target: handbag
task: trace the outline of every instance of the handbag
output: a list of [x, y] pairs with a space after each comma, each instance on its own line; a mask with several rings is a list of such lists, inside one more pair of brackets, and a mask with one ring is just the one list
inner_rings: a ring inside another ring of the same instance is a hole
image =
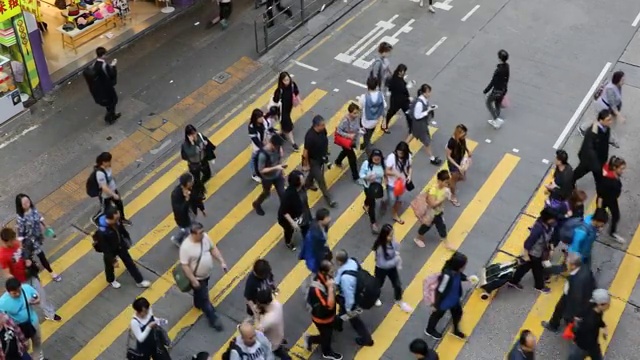
[[301, 100], [299, 96], [300, 95], [297, 95], [293, 94], [292, 99], [293, 108], [294, 107], [300, 106]]
[[211, 141], [200, 133], [198, 133], [199, 136], [203, 143], [205, 143], [204, 152], [204, 159], [207, 161], [211, 161], [215, 159], [216, 159], [215, 150], [216, 150], [216, 146], [211, 143]]
[[80, 10], [78, 6], [74, 4], [75, 5], [69, 5], [67, 8], [68, 12], [68, 16], [77, 16], [80, 14]]
[[415, 187], [414, 183], [410, 180], [408, 180], [407, 182], [406, 180], [405, 187], [406, 191], [410, 191], [409, 192], [415, 189]]
[[353, 148], [354, 144], [353, 143], [353, 139], [348, 138], [343, 136], [336, 132], [334, 134], [334, 143], [339, 146], [343, 148], [349, 149]]
[[367, 192], [376, 199], [380, 199], [384, 197], [384, 191], [383, 187], [380, 183], [376, 182], [371, 182], [373, 183], [370, 183], [367, 189]]
[[32, 339], [36, 334], [37, 330], [33, 324], [32, 325], [31, 319], [30, 312], [31, 314], [30, 306], [25, 291], [21, 290], [26, 307], [27, 311], [28, 318], [26, 322], [20, 323], [18, 325], [26, 339]]
[[507, 95], [505, 94], [502, 99], [500, 104], [501, 108], [506, 108], [510, 107], [510, 101]]
[[406, 187], [405, 179], [399, 178], [394, 182], [393, 189], [394, 195], [395, 197], [399, 197], [405, 193]]
[[[186, 275], [181, 264], [177, 264], [172, 271], [172, 275], [177, 286], [181, 292], [189, 292], [192, 288], [191, 283], [189, 279]], [[201, 251], [199, 256], [194, 271], [193, 269], [194, 277], [197, 272], [204, 250], [204, 244], [205, 243], [201, 242]]]
[[431, 225], [435, 216], [435, 210], [428, 206], [427, 199], [427, 193], [420, 194], [411, 201], [410, 205], [416, 217], [422, 224], [427, 225]]
[[131, 328], [129, 328], [128, 335], [127, 334], [126, 355], [126, 359], [129, 360], [142, 360], [146, 358], [143, 354], [136, 349], [130, 347], [131, 338], [132, 338]]

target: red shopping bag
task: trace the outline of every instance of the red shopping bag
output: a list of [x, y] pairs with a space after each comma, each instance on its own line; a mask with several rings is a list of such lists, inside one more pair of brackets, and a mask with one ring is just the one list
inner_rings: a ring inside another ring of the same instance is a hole
[[394, 191], [394, 195], [396, 198], [402, 195], [406, 190], [406, 183], [404, 179], [402, 178], [398, 178], [394, 183], [394, 187], [393, 185]]
[[342, 136], [336, 132], [335, 134], [334, 132], [334, 143], [339, 146], [343, 148], [350, 149], [353, 147], [353, 139], [352, 139]]
[[571, 341], [574, 340], [575, 336], [574, 332], [573, 331], [574, 326], [574, 322], [568, 323], [562, 335], [563, 339]]

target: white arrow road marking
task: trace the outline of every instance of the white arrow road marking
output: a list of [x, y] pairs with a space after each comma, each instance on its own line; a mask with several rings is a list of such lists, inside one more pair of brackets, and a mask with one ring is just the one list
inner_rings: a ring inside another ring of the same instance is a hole
[[347, 63], [351, 63], [357, 58], [359, 54], [363, 51], [373, 42], [381, 36], [382, 36], [384, 32], [393, 28], [396, 26], [393, 22], [400, 15], [394, 15], [390, 20], [386, 21], [379, 21], [374, 28], [364, 36], [357, 41], [353, 46], [349, 48], [346, 52], [338, 54], [335, 58], [336, 60]]
[[[399, 42], [399, 35], [403, 33], [408, 33], [414, 29], [410, 26], [416, 20], [411, 19], [391, 36], [385, 36], [379, 40], [382, 42], [386, 42], [393, 46]], [[370, 54], [377, 50], [377, 44], [372, 47], [358, 59], [353, 62], [353, 65], [359, 67], [363, 69], [368, 69], [375, 60], [376, 59], [368, 60], [370, 61], [365, 60]]]
[[448, 11], [452, 9], [452, 6], [449, 4], [454, 0], [445, 0], [441, 2], [436, 2], [433, 6], [436, 8], [443, 10]]

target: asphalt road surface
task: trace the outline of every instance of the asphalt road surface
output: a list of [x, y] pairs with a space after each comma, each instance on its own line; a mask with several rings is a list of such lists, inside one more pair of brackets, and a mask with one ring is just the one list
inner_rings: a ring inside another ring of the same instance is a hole
[[[594, 89], [616, 69], [627, 72], [623, 96], [626, 123], [615, 125], [621, 148], [611, 150], [630, 164], [623, 180], [621, 233], [628, 241], [623, 247], [602, 236], [593, 252], [599, 286], [610, 289], [615, 301], [605, 317], [612, 337], [600, 341], [608, 359], [635, 359], [640, 349], [638, 337], [640, 295], [635, 287], [640, 270], [640, 237], [638, 212], [640, 171], [633, 156], [640, 150], [635, 139], [639, 133], [640, 93], [640, 37], [637, 33], [640, 4], [630, 0], [611, 2], [560, 1], [448, 0], [437, 4], [435, 15], [413, 2], [366, 1], [278, 67], [289, 69], [301, 90], [304, 105], [294, 111], [295, 135], [300, 143], [313, 115], [322, 114], [333, 129], [344, 113], [345, 105], [360, 95], [379, 41], [394, 43], [391, 64], [406, 63], [410, 80], [433, 86], [433, 102], [439, 105], [434, 124], [433, 152], [444, 158], [444, 147], [456, 124], [465, 123], [473, 151], [473, 164], [467, 180], [459, 185], [460, 207], [448, 206], [445, 211], [451, 241], [469, 256], [468, 273], [477, 273], [490, 261], [504, 261], [519, 253], [526, 231], [545, 199], [539, 185], [547, 181], [556, 148], [566, 148], [575, 167], [580, 137], [572, 130], [577, 123], [595, 119], [590, 100]], [[86, 237], [56, 256], [53, 269], [62, 269], [63, 282], [55, 284], [44, 274], [48, 295], [57, 304], [64, 319], [61, 323], [44, 322], [45, 352], [50, 359], [122, 359], [127, 343], [127, 329], [132, 313], [130, 305], [137, 295], [152, 301], [155, 315], [169, 319], [168, 329], [175, 342], [172, 352], [175, 359], [183, 359], [198, 351], [209, 351], [219, 356], [245, 314], [243, 291], [244, 279], [254, 261], [262, 256], [271, 262], [280, 288], [279, 300], [285, 304], [286, 317], [285, 332], [294, 356], [303, 359], [321, 358], [303, 350], [300, 339], [311, 323], [299, 288], [309, 274], [281, 241], [281, 230], [276, 223], [277, 199], [274, 195], [264, 205], [267, 215], [259, 218], [250, 206], [260, 189], [250, 180], [245, 122], [253, 107], [265, 107], [275, 82], [271, 79], [258, 82], [250, 95], [229, 106], [227, 124], [237, 124], [229, 136], [222, 136], [219, 128], [204, 133], [220, 138], [215, 174], [208, 186], [207, 215], [202, 221], [230, 265], [229, 273], [215, 272], [210, 281], [212, 298], [226, 329], [216, 334], [191, 306], [191, 296], [179, 292], [170, 276], [178, 252], [168, 239], [175, 226], [170, 212], [169, 193], [185, 165], [170, 156], [158, 160], [148, 176], [138, 175], [125, 185], [127, 209], [135, 225], [130, 230], [135, 242], [131, 253], [153, 285], [142, 292], [125, 273], [119, 280], [123, 286], [118, 290], [106, 287], [101, 256], [91, 251]], [[557, 336], [542, 331], [539, 322], [549, 317], [563, 286], [559, 279], [552, 282], [553, 293], [539, 296], [529, 275], [523, 280], [524, 292], [505, 288], [489, 301], [480, 300], [476, 291], [469, 294], [461, 329], [470, 336], [463, 342], [447, 334], [437, 347], [441, 359], [501, 360], [521, 328], [530, 328], [539, 338], [538, 359], [561, 359], [567, 356], [568, 344]], [[411, 210], [404, 211], [405, 225], [395, 225], [397, 240], [402, 242], [404, 299], [416, 309], [410, 316], [393, 306], [392, 288], [386, 284], [382, 293], [383, 306], [363, 313], [363, 320], [373, 333], [375, 346], [363, 350], [354, 345], [351, 328], [335, 336], [335, 348], [347, 359], [408, 359], [408, 342], [422, 334], [430, 311], [422, 304], [422, 279], [440, 269], [448, 253], [430, 232], [426, 248], [418, 249], [411, 240], [417, 230]], [[371, 267], [370, 250], [373, 238], [362, 210], [363, 191], [336, 167], [325, 174], [338, 207], [332, 211], [333, 225], [329, 233], [330, 245], [344, 249]], [[505, 125], [498, 131], [489, 126], [482, 91], [491, 78], [499, 48], [510, 52], [511, 76], [509, 87], [510, 107], [504, 110]], [[417, 190], [425, 189], [438, 169], [430, 164], [419, 144], [413, 142], [416, 191], [406, 196], [406, 205]], [[389, 135], [375, 135], [376, 146], [388, 154], [407, 133], [403, 118], [399, 115]], [[593, 181], [587, 176], [578, 184], [593, 197]], [[313, 192], [309, 199], [317, 208], [326, 204]], [[287, 160], [291, 168], [298, 166], [301, 158], [296, 153]], [[273, 53], [284, 53], [291, 43], [285, 42]], [[388, 213], [379, 222], [392, 222]], [[333, 157], [339, 153], [332, 144]]]

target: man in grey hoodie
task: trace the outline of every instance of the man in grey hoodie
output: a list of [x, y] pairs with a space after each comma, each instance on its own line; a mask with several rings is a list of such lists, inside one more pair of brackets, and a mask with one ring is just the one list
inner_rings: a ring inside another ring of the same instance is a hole
[[259, 360], [275, 360], [272, 350], [272, 345], [263, 333], [255, 330], [255, 328], [250, 320], [246, 320], [238, 326], [239, 335], [235, 339], [235, 344], [232, 346], [230, 354], [230, 360], [242, 360], [246, 359]]

